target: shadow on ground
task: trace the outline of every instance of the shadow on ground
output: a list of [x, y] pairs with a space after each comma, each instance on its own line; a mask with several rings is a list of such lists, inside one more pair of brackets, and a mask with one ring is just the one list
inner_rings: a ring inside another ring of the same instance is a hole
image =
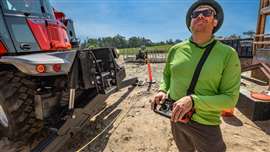
[[[126, 99], [131, 92], [136, 88], [134, 87], [130, 87], [121, 97], [110, 106], [106, 108], [103, 112], [96, 116], [96, 119], [93, 121], [89, 121], [81, 130], [70, 142], [66, 144], [67, 146], [63, 149], [60, 151], [75, 151], [79, 149], [85, 145], [88, 144], [84, 149], [83, 151], [103, 151], [105, 148], [108, 142], [111, 135], [110, 131], [112, 130], [113, 126], [114, 125], [108, 126], [111, 124], [115, 121], [120, 114], [121, 114], [122, 110], [118, 109], [116, 109], [119, 104], [125, 99]], [[98, 135], [102, 132], [104, 132], [100, 135]], [[92, 140], [95, 138], [97, 138], [93, 141]], [[91, 143], [89, 144], [90, 141], [92, 141]], [[83, 143], [80, 141], [84, 141]], [[106, 129], [105, 131], [103, 130]], [[98, 136], [100, 137], [95, 137]]]
[[232, 117], [222, 117], [224, 121], [225, 122], [230, 125], [239, 127], [242, 126], [243, 126], [243, 124], [241, 120], [234, 116], [230, 116]]
[[263, 130], [266, 134], [270, 135], [270, 121], [255, 121], [254, 123]]

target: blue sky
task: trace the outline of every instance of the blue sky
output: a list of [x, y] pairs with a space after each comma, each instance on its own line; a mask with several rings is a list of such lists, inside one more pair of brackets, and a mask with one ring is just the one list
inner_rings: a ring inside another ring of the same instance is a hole
[[[50, 0], [54, 7], [59, 10], [64, 12], [68, 17], [74, 20], [77, 34], [79, 38], [84, 39], [87, 37], [92, 38], [111, 36], [118, 34], [126, 37], [137, 36], [143, 36], [150, 39], [155, 42], [171, 39], [184, 39], [190, 36], [190, 33], [186, 27], [185, 22], [185, 16], [189, 7], [195, 0]], [[222, 27], [216, 35], [219, 36], [227, 36], [232, 34], [236, 34], [240, 35], [244, 32], [250, 30], [256, 31], [257, 17], [259, 4], [259, 0], [218, 0], [224, 9], [225, 17], [224, 23]], [[267, 24], [269, 33], [270, 23], [268, 18]]]

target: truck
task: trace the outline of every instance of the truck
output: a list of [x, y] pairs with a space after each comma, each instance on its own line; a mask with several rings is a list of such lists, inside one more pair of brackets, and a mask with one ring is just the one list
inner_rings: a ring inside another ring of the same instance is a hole
[[[123, 81], [126, 75], [124, 67], [119, 65], [116, 61], [118, 54], [116, 48], [107, 48], [85, 49], [78, 48], [80, 44], [75, 32], [73, 20], [67, 18], [65, 14], [52, 7], [48, 0], [0, 0], [0, 74], [1, 78], [0, 83], [0, 131], [1, 137], [7, 137], [12, 141], [22, 141], [27, 142], [33, 139], [36, 134], [45, 129], [54, 130], [54, 137], [59, 136], [69, 136], [73, 134], [75, 128], [88, 118], [96, 114], [101, 105], [109, 95], [117, 90], [130, 84], [136, 83], [137, 79], [135, 78]], [[47, 146], [53, 141], [51, 137], [51, 141], [42, 142]], [[79, 119], [83, 114], [83, 120]], [[88, 100], [82, 97], [87, 97]]]

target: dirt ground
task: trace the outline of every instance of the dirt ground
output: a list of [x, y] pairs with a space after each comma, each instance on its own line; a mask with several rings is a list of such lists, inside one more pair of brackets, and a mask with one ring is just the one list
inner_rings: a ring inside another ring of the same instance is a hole
[[[131, 89], [125, 88], [114, 94], [109, 98], [107, 108], [94, 119], [90, 120], [86, 126], [72, 140], [71, 139], [61, 151], [66, 152], [76, 151], [85, 146], [81, 151], [90, 152], [161, 152], [176, 152], [177, 149], [171, 134], [169, 120], [156, 114], [150, 110], [149, 100], [156, 92], [158, 88], [158, 83], [152, 85], [152, 88], [148, 91], [148, 84]], [[223, 136], [226, 143], [228, 152], [270, 152], [270, 121], [253, 122], [235, 108], [235, 117], [230, 117], [222, 118], [223, 122], [221, 125]], [[128, 77], [136, 76], [141, 80], [146, 81], [148, 80], [147, 69], [147, 65], [125, 64], [128, 75]], [[164, 64], [153, 64], [152, 67], [154, 80], [159, 82]], [[114, 106], [114, 101], [123, 100], [120, 104]], [[106, 130], [96, 138], [95, 137], [105, 129]]]
[[[125, 65], [127, 73], [127, 77], [132, 77], [137, 76], [145, 84], [141, 86], [124, 88], [109, 97], [106, 108], [86, 123], [79, 133], [69, 140], [60, 151], [63, 152], [71, 152], [79, 150], [86, 152], [174, 152], [178, 151], [172, 137], [170, 129], [170, 123], [169, 119], [160, 116], [151, 111], [150, 108], [149, 100], [156, 92], [158, 88], [158, 83], [161, 79], [161, 75], [164, 64], [152, 64], [152, 70], [154, 79], [157, 83], [153, 84], [150, 90], [148, 92], [148, 84], [147, 65], [131, 64], [126, 63]], [[223, 122], [221, 125], [223, 136], [226, 143], [228, 152], [270, 152], [270, 121], [252, 122], [244, 115], [236, 109], [235, 112], [235, 117], [231, 117], [223, 118]], [[0, 151], [6, 152], [5, 148], [13, 151], [11, 147], [5, 147], [1, 146], [5, 141], [1, 140], [0, 145]]]

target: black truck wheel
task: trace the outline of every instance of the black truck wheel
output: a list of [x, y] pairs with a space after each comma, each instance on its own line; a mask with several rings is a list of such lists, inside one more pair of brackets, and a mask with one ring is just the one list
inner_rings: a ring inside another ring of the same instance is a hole
[[28, 77], [20, 73], [7, 71], [1, 71], [0, 74], [1, 79], [0, 82], [0, 131], [2, 135], [7, 137], [11, 140], [16, 141], [20, 140], [27, 141], [31, 136], [42, 128], [42, 124], [35, 118], [34, 103], [34, 98], [36, 87], [35, 83]]

